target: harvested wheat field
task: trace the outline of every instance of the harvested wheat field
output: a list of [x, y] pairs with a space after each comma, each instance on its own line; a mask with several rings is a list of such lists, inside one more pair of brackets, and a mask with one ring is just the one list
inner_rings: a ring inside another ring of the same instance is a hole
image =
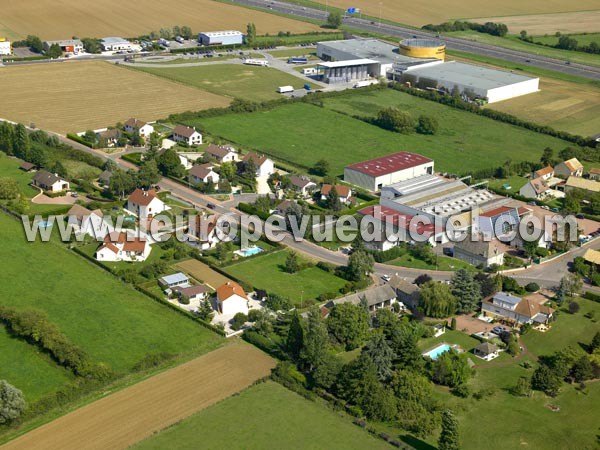
[[[530, 0], [526, 1], [516, 0], [430, 0], [423, 2], [417, 2], [406, 0], [357, 0], [350, 2], [346, 0], [327, 0], [330, 6], [334, 6], [346, 9], [350, 6], [360, 8], [363, 14], [367, 14], [374, 17], [381, 17], [388, 20], [420, 27], [429, 23], [441, 23], [451, 19], [468, 18], [490, 16], [507, 16], [529, 14], [540, 14], [591, 10], [598, 9], [598, 0], [582, 0], [575, 2], [564, 0]], [[320, 3], [325, 4], [326, 0], [317, 0]]]
[[275, 365], [274, 360], [253, 346], [237, 341], [175, 368], [169, 370], [81, 408], [36, 429], [4, 445], [2, 450], [111, 450], [124, 449], [149, 436], [201, 410], [246, 388], [258, 379], [268, 376]]
[[[600, 2], [596, 1], [595, 6], [596, 10], [549, 14], [523, 15], [503, 17], [489, 17], [474, 19], [473, 20], [479, 22], [485, 22], [490, 21], [503, 23], [507, 25], [510, 33], [517, 34], [522, 30], [526, 30], [529, 35], [536, 35], [553, 34], [558, 31], [562, 33], [572, 33], [595, 32], [600, 31]], [[585, 9], [583, 6], [576, 9]]]
[[215, 290], [220, 286], [231, 280], [210, 268], [209, 266], [195, 259], [191, 259], [189, 260], [183, 261], [177, 264], [176, 268], [186, 273], [199, 281], [207, 284]]
[[135, 11], [128, 11], [121, 0], [84, 0], [77, 2], [66, 0], [21, 0], [3, 3], [0, 19], [0, 36], [5, 35], [10, 38], [23, 38], [30, 34], [39, 35], [43, 40], [54, 39], [66, 39], [72, 36], [85, 37], [99, 37], [114, 36], [131, 37], [143, 35], [163, 27], [182, 26], [190, 26], [194, 32], [236, 29], [244, 32], [248, 22], [255, 22], [258, 34], [275, 33], [279, 31], [289, 31], [294, 33], [307, 32], [320, 29], [315, 25], [241, 7], [222, 3], [211, 0], [179, 0], [173, 4], [159, 0], [139, 0], [135, 2]]
[[147, 121], [165, 117], [171, 113], [225, 106], [229, 104], [230, 99], [143, 73], [116, 66], [106, 62], [72, 62], [13, 66], [0, 68], [0, 81], [4, 87], [0, 104], [0, 117], [27, 124], [34, 123], [39, 128], [61, 133], [83, 131], [107, 126], [134, 117]]

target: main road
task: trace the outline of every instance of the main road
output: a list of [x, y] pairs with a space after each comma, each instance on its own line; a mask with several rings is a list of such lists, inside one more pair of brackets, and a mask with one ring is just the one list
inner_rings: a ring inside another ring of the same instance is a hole
[[[491, 45], [448, 36], [441, 37], [446, 43], [448, 49], [465, 52], [510, 61], [520, 65], [540, 68], [600, 81], [600, 67], [597, 67], [575, 63], [566, 64], [566, 61], [521, 51], [513, 50]], [[401, 39], [414, 37], [421, 38], [435, 38], [435, 34], [427, 31], [389, 24], [357, 17], [343, 17], [343, 23], [347, 26], [364, 31], [393, 37]], [[327, 12], [319, 9], [300, 6], [285, 2], [265, 0], [230, 0], [231, 2], [262, 9], [319, 21], [325, 23], [327, 19]]]

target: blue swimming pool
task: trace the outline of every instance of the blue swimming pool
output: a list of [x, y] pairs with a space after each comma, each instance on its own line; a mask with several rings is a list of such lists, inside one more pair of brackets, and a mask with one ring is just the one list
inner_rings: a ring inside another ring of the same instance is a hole
[[424, 356], [426, 356], [432, 359], [432, 360], [436, 360], [441, 354], [448, 351], [453, 348], [448, 344], [446, 343], [443, 343], [432, 349], [422, 354]]
[[245, 257], [252, 256], [257, 254], [263, 251], [263, 249], [259, 247], [255, 246], [247, 248], [243, 249], [242, 249], [237, 252], [240, 256]]
[[53, 224], [53, 223], [46, 221], [42, 221], [38, 222], [38, 227], [41, 228], [52, 228]]

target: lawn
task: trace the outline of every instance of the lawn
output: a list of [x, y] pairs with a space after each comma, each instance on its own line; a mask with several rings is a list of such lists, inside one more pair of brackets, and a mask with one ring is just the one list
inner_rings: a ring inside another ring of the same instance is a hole
[[107, 126], [134, 117], [147, 121], [154, 120], [177, 112], [227, 106], [230, 99], [193, 88], [101, 61], [71, 61], [58, 64], [42, 64], [2, 67], [2, 79], [8, 88], [3, 90], [0, 106], [0, 117], [27, 124], [35, 123], [38, 128], [61, 133], [83, 131]]
[[185, 355], [194, 355], [213, 349], [222, 343], [221, 338], [168, 308], [135, 291], [132, 287], [119, 281], [114, 277], [55, 242], [26, 242], [21, 226], [17, 222], [5, 215], [0, 215], [1, 250], [4, 260], [11, 264], [4, 264], [0, 276], [0, 284], [4, 286], [2, 304], [22, 309], [34, 308], [46, 311], [51, 321], [75, 344], [82, 347], [96, 362], [104, 362], [117, 373], [124, 374], [147, 355], [162, 352]]
[[46, 355], [37, 350], [37, 348], [11, 336], [4, 326], [0, 325], [0, 377], [24, 392], [26, 402], [34, 402], [44, 395], [57, 390], [72, 381], [74, 377], [71, 372], [58, 366]]
[[[600, 33], [587, 33], [583, 34], [570, 34], [569, 37], [576, 40], [580, 46], [584, 45], [588, 45], [593, 42], [600, 44]], [[558, 43], [559, 37], [552, 35], [547, 35], [543, 36], [534, 36], [533, 40], [537, 42], [541, 42], [548, 45], [554, 45]], [[573, 53], [571, 50], [569, 53]], [[598, 56], [595, 57], [598, 59]]]
[[300, 305], [302, 301], [315, 299], [322, 293], [337, 293], [346, 283], [346, 281], [316, 267], [306, 268], [294, 274], [284, 272], [284, 266], [288, 252], [283, 250], [248, 260], [223, 268], [225, 272], [257, 288], [288, 297], [295, 303]]
[[[198, 126], [211, 134], [222, 137], [242, 146], [256, 149], [277, 158], [305, 167], [311, 167], [321, 158], [327, 158], [331, 165], [332, 174], [340, 175], [348, 164], [403, 150], [421, 153], [436, 160], [436, 170], [457, 173], [502, 165], [508, 158], [514, 161], [538, 161], [546, 146], [559, 150], [568, 146], [567, 142], [409, 95], [388, 89], [363, 92], [325, 100], [325, 108], [303, 103], [288, 104], [263, 112], [235, 114], [203, 119], [189, 120], [188, 124]], [[394, 106], [411, 113], [415, 117], [421, 114], [433, 115], [440, 123], [440, 130], [433, 136], [414, 134], [408, 135], [387, 131], [335, 111], [366, 116], [374, 116], [378, 110], [387, 106]], [[510, 135], [510, 145], [506, 140]]]
[[291, 85], [298, 89], [302, 87], [305, 82], [301, 79], [272, 68], [233, 64], [218, 64], [214, 65], [187, 67], [145, 68], [140, 67], [136, 69], [186, 85], [194, 87], [216, 94], [229, 97], [257, 101], [281, 98], [277, 91], [278, 86]]
[[196, 414], [133, 447], [135, 450], [170, 449], [226, 448], [231, 449], [280, 449], [289, 448], [316, 449], [325, 447], [329, 449], [378, 449], [391, 448], [385, 442], [370, 435], [365, 431], [352, 424], [348, 417], [327, 409], [319, 403], [309, 401], [273, 382], [269, 381], [254, 386]]
[[475, 267], [465, 262], [458, 259], [446, 256], [437, 256], [437, 264], [430, 264], [422, 260], [418, 259], [407, 253], [400, 257], [387, 263], [387, 264], [404, 267], [427, 270], [436, 270], [445, 271], [458, 270], [464, 268], [468, 270], [475, 270]]
[[463, 350], [468, 351], [480, 344], [480, 341], [458, 330], [454, 330], [446, 329], [445, 333], [438, 337], [433, 337], [421, 340], [418, 345], [419, 349], [423, 351], [426, 351], [440, 343], [445, 342], [451, 344], [457, 344], [461, 346]]
[[496, 179], [491, 179], [488, 184], [491, 188], [498, 189], [503, 189], [503, 185], [507, 184], [511, 186], [512, 189], [505, 191], [511, 193], [518, 193], [519, 191], [529, 180], [528, 178], [523, 176], [516, 175], [508, 178]]

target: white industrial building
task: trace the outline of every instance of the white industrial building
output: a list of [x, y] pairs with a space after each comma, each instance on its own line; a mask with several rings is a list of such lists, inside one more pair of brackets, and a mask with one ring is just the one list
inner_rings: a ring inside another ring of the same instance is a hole
[[532, 77], [505, 71], [454, 61], [444, 62], [440, 61], [426, 66], [414, 66], [406, 68], [402, 73], [401, 80], [423, 88], [443, 89], [448, 92], [458, 89], [461, 94], [465, 94], [470, 97], [479, 97], [492, 103], [536, 92], [539, 88], [539, 78]]
[[101, 39], [101, 44], [104, 51], [126, 51], [134, 49], [134, 47], [132, 43], [122, 38], [118, 37], [107, 37]]
[[355, 81], [365, 80], [371, 77], [377, 77], [379, 72], [379, 62], [367, 59], [351, 60], [319, 63], [317, 66], [317, 73], [321, 74], [321, 80], [330, 84], [337, 83], [349, 83]]
[[202, 45], [238, 45], [243, 44], [244, 40], [244, 35], [240, 31], [232, 30], [226, 31], [202, 32], [198, 34], [198, 42]]
[[399, 152], [370, 160], [353, 164], [344, 168], [344, 181], [374, 192], [380, 190], [385, 186], [426, 174], [433, 174], [434, 166], [434, 161], [421, 155], [409, 152]]
[[4, 38], [0, 38], [0, 55], [11, 55], [12, 51], [11, 42], [7, 40]]

